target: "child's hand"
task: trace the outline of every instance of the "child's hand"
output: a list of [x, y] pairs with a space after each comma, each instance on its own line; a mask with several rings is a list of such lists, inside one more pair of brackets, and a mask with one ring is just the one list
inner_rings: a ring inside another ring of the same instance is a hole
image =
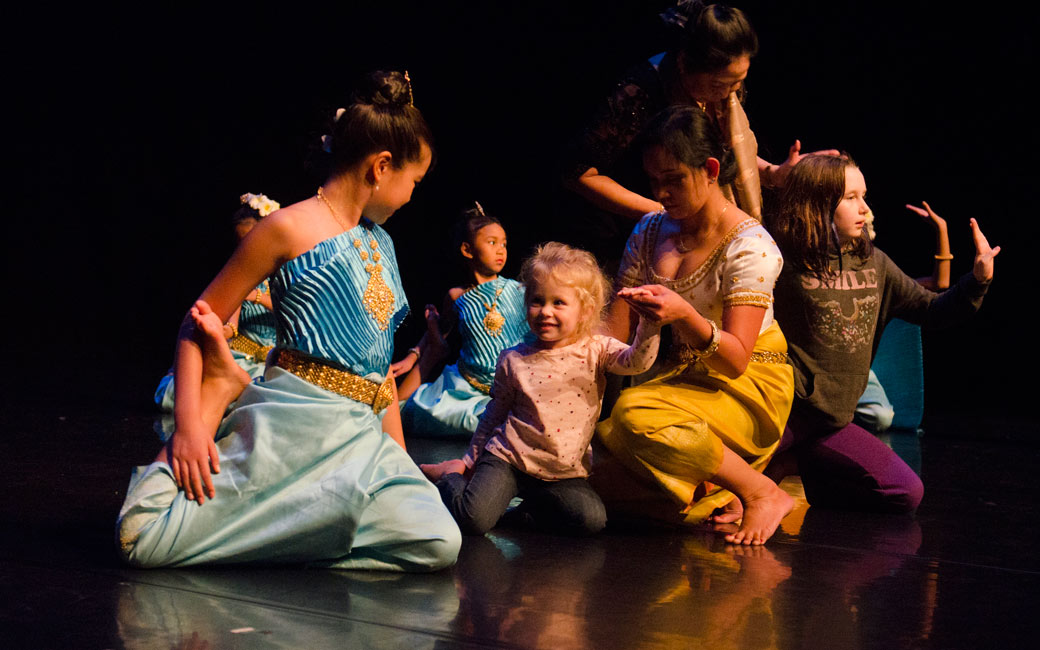
[[970, 221], [971, 227], [976, 250], [976, 254], [973, 269], [973, 273], [976, 279], [980, 282], [987, 282], [991, 280], [993, 276], [994, 265], [993, 261], [995, 257], [1000, 251], [1000, 247], [991, 248], [988, 241], [979, 228], [976, 220], [973, 217]]
[[624, 298], [636, 298], [644, 296], [652, 296], [653, 294], [650, 290], [642, 286], [640, 287], [624, 287], [617, 292], [617, 296]]
[[390, 366], [390, 371], [395, 378], [398, 378], [402, 377], [410, 372], [417, 362], [417, 357], [413, 352], [409, 351], [404, 358]]
[[187, 499], [197, 501], [201, 506], [207, 497], [213, 499], [215, 494], [210, 473], [219, 473], [219, 458], [214, 439], [203, 432], [194, 434], [187, 428], [178, 427], [168, 442], [167, 449], [168, 461], [174, 474], [175, 481], [184, 491]]
[[421, 464], [420, 469], [429, 480], [436, 483], [445, 475], [451, 473], [464, 474], [468, 468], [463, 460], [459, 459], [450, 459], [437, 464]]
[[923, 208], [911, 205], [906, 203], [906, 208], [914, 212], [924, 219], [931, 221], [934, 228], [938, 231], [946, 232], [947, 226], [946, 221], [935, 213], [930, 207], [927, 202], [922, 201]]

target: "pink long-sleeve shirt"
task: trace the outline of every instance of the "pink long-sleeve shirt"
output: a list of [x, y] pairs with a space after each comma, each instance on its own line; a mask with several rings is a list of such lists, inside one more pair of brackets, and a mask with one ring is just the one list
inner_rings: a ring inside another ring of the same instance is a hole
[[594, 335], [560, 348], [542, 349], [523, 343], [503, 351], [498, 360], [491, 401], [483, 414], [463, 461], [471, 468], [481, 453], [490, 452], [531, 476], [544, 480], [588, 477], [591, 467], [590, 444], [599, 415], [608, 372], [632, 375], [647, 371], [655, 360], [659, 346], [659, 327], [640, 320], [633, 343], [629, 346], [609, 336]]

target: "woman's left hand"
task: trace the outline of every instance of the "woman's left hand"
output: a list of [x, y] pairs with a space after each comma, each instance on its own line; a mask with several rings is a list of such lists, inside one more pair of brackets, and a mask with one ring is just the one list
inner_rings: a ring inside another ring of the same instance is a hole
[[644, 285], [639, 287], [623, 288], [617, 292], [617, 296], [623, 299], [641, 316], [649, 321], [662, 325], [669, 324], [688, 317], [693, 309], [687, 301], [674, 291], [661, 285]]
[[981, 231], [976, 221], [973, 217], [970, 221], [976, 252], [973, 269], [973, 273], [976, 279], [980, 282], [988, 282], [993, 279], [994, 264], [993, 260], [1000, 251], [1000, 245], [992, 249], [987, 239]]

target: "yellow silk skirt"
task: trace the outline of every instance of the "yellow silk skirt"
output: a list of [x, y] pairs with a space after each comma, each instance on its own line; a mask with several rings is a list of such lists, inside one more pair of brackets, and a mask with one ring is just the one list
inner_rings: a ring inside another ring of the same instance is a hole
[[686, 523], [697, 523], [733, 499], [732, 493], [708, 482], [720, 467], [724, 445], [740, 456], [756, 471], [763, 471], [780, 441], [793, 401], [793, 368], [786, 363], [778, 362], [787, 351], [786, 339], [775, 321], [758, 338], [751, 361], [741, 376], [732, 380], [709, 369], [701, 363], [678, 365], [646, 383], [623, 390], [609, 418], [597, 425], [597, 436], [605, 448], [629, 471], [660, 489], [678, 505], [678, 513]]

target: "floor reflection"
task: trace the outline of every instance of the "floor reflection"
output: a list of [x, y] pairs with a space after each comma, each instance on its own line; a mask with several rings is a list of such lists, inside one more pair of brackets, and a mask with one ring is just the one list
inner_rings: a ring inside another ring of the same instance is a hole
[[374, 647], [392, 647], [399, 642], [410, 648], [434, 648], [438, 639], [428, 633], [433, 630], [447, 631], [459, 605], [451, 574], [417, 575], [293, 569], [206, 570], [133, 572], [133, 581], [120, 581], [115, 590], [115, 614], [118, 636], [125, 647], [236, 648]]

